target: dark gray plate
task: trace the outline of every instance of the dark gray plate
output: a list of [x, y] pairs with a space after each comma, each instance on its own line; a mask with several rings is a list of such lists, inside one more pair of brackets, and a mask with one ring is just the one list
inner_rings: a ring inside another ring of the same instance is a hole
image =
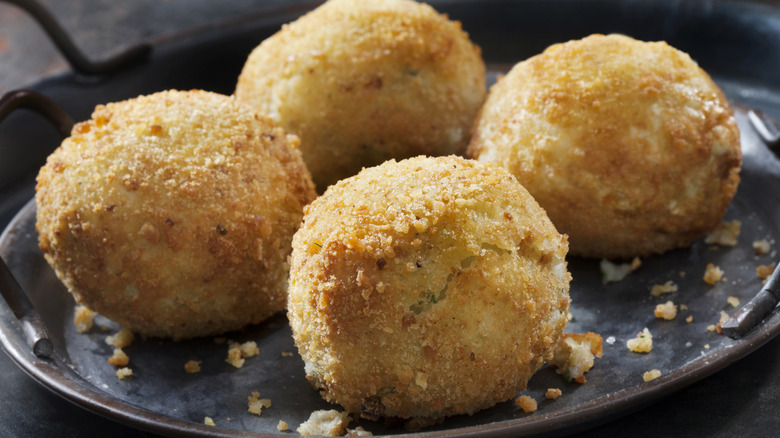
[[[751, 241], [767, 238], [776, 246], [780, 232], [780, 160], [760, 142], [746, 122], [743, 106], [736, 107], [742, 133], [744, 160], [741, 189], [725, 218], [743, 221], [739, 245], [713, 250], [699, 240], [690, 248], [645, 260], [641, 268], [619, 283], [602, 284], [597, 261], [571, 259], [573, 319], [568, 332], [594, 331], [616, 342], [604, 345], [604, 355], [588, 374], [587, 384], [567, 383], [551, 369], [541, 369], [524, 392], [540, 401], [539, 410], [525, 415], [509, 401], [471, 416], [454, 417], [422, 433], [427, 436], [518, 435], [546, 432], [566, 434], [630, 411], [716, 372], [764, 344], [780, 331], [780, 313], [776, 310], [759, 327], [738, 342], [711, 332], [706, 327], [717, 322], [721, 310], [732, 311], [725, 298], [736, 295], [744, 303], [761, 288], [754, 267], [775, 262], [778, 255], [754, 256]], [[275, 433], [280, 418], [294, 428], [316, 409], [331, 409], [306, 382], [298, 353], [285, 358], [281, 352], [296, 352], [284, 315], [226, 338], [237, 341], [256, 340], [261, 352], [238, 370], [224, 362], [228, 346], [206, 339], [183, 342], [138, 340], [127, 350], [135, 376], [120, 382], [106, 360], [112, 349], [103, 341], [107, 333], [97, 327], [87, 334], [77, 334], [72, 323], [73, 302], [40, 255], [34, 230], [34, 203], [28, 203], [16, 216], [0, 238], [0, 252], [42, 316], [55, 343], [55, 359], [42, 361], [32, 354], [11, 311], [0, 302], [0, 344], [25, 371], [48, 388], [79, 405], [120, 422], [165, 435], [200, 436], [251, 436]], [[507, 65], [542, 50], [548, 44], [597, 32], [621, 31], [645, 39], [663, 39], [691, 53], [712, 73], [732, 101], [780, 115], [780, 92], [769, 79], [777, 72], [777, 59], [758, 58], [758, 51], [779, 47], [780, 41], [751, 39], [771, 34], [759, 19], [778, 12], [758, 2], [743, 10], [731, 2], [717, 2], [710, 8], [681, 7], [679, 2], [483, 2], [452, 1], [435, 4], [459, 20], [481, 46], [489, 63]], [[63, 104], [77, 120], [84, 119], [94, 105], [166, 88], [202, 88], [229, 93], [249, 48], [291, 17], [280, 15], [237, 26], [218, 34], [206, 32], [158, 43], [149, 63], [101, 82], [85, 86], [68, 75], [42, 82], [36, 88]], [[627, 351], [625, 341], [647, 326], [655, 337], [653, 352], [644, 356]], [[29, 165], [28, 182], [17, 192], [30, 199], [31, 179], [48, 146], [42, 140], [33, 146], [38, 154], [20, 156], [13, 163]], [[655, 305], [668, 299], [689, 307], [673, 321], [659, 321], [652, 316]], [[246, 412], [247, 398], [253, 390], [274, 403], [260, 418]], [[708, 262], [723, 268], [729, 281], [710, 286], [700, 280]], [[670, 280], [680, 285], [677, 293], [659, 298], [650, 297], [650, 286]], [[18, 143], [32, 131], [19, 121], [8, 128], [9, 144]], [[402, 434], [404, 429], [363, 421], [360, 425], [376, 434]], [[189, 359], [203, 360], [201, 373], [186, 375], [182, 366]], [[564, 395], [555, 401], [544, 401], [543, 392], [549, 387], [562, 388]], [[641, 374], [656, 367], [664, 374], [658, 379], [644, 384]], [[746, 60], [762, 59], [764, 70], [751, 69]], [[202, 425], [205, 416], [214, 418], [217, 428]], [[106, 320], [97, 320], [114, 332], [117, 327]], [[699, 23], [696, 33], [688, 26]]]
[[[540, 371], [531, 381], [527, 393], [541, 402], [537, 413], [525, 414], [508, 401], [472, 416], [454, 417], [426, 431], [425, 435], [522, 434], [571, 428], [642, 405], [717, 371], [759, 347], [780, 331], [780, 313], [775, 312], [749, 336], [737, 341], [707, 330], [707, 326], [717, 323], [721, 310], [733, 311], [725, 299], [735, 295], [745, 302], [762, 287], [755, 271], [757, 265], [771, 263], [772, 255], [754, 256], [751, 243], [758, 238], [778, 242], [780, 217], [780, 162], [753, 135], [740, 110], [744, 150], [743, 182], [726, 218], [741, 220], [743, 229], [737, 247], [714, 249], [698, 240], [691, 248], [647, 259], [640, 268], [618, 283], [602, 284], [597, 260], [570, 259], [570, 269], [574, 277], [571, 289], [573, 320], [566, 331], [576, 332], [593, 331], [615, 341], [604, 345], [604, 355], [587, 375], [587, 384], [567, 383], [549, 367]], [[242, 436], [254, 433], [275, 433], [280, 419], [296, 427], [314, 410], [331, 408], [305, 381], [302, 362], [297, 353], [283, 357], [282, 352], [296, 352], [285, 316], [281, 315], [242, 332], [228, 334], [226, 338], [240, 342], [254, 339], [260, 347], [260, 355], [247, 360], [239, 370], [226, 363], [227, 346], [208, 338], [184, 342], [139, 339], [127, 349], [135, 376], [121, 381], [115, 377], [115, 368], [106, 362], [112, 350], [105, 342], [106, 335], [116, 331], [116, 325], [100, 317], [90, 334], [77, 334], [72, 321], [73, 301], [41, 256], [34, 227], [34, 202], [30, 202], [14, 219], [0, 239], [0, 255], [6, 260], [46, 323], [57, 352], [53, 360], [39, 360], [31, 352], [11, 311], [0, 305], [0, 343], [20, 365], [39, 382], [88, 409], [157, 433], [220, 436]], [[654, 351], [645, 355], [628, 352], [624, 342], [647, 326], [654, 335]], [[653, 315], [654, 306], [668, 299], [689, 306], [672, 321], [656, 320]], [[255, 390], [274, 404], [259, 417], [247, 413], [247, 398]], [[724, 268], [728, 281], [709, 286], [701, 280], [708, 262]], [[670, 280], [680, 285], [677, 293], [658, 298], [650, 296], [650, 286]], [[361, 425], [377, 434], [404, 432], [381, 424], [363, 421]], [[192, 375], [183, 371], [185, 361], [202, 360], [202, 372]], [[565, 395], [554, 401], [543, 401], [546, 388], [560, 387]], [[658, 379], [644, 384], [642, 374], [655, 367], [664, 374]], [[202, 425], [205, 416], [214, 418], [217, 428]], [[684, 321], [690, 314], [694, 322]]]

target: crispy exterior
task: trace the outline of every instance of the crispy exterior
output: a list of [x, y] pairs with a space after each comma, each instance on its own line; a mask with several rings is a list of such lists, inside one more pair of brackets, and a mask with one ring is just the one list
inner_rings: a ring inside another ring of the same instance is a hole
[[315, 197], [313, 184], [294, 143], [298, 140], [229, 97], [212, 93], [169, 91], [97, 107], [90, 120], [77, 125], [39, 172], [36, 197], [39, 244], [46, 258], [77, 301], [132, 330], [145, 335], [178, 338], [208, 335], [235, 329], [258, 322], [285, 307], [287, 273], [291, 239], [301, 219], [303, 206]]
[[430, 6], [406, 0], [331, 0], [264, 41], [251, 53], [239, 78], [235, 94], [239, 100], [250, 104], [279, 123], [286, 130], [300, 137], [303, 156], [320, 191], [338, 180], [355, 174], [365, 167], [377, 165], [391, 158], [405, 158], [421, 154], [430, 155], [463, 154], [468, 143], [470, 127], [485, 97], [485, 68], [479, 48], [471, 42], [459, 24], [435, 12]]
[[684, 247], [719, 223], [737, 189], [741, 164], [739, 132], [726, 98], [712, 80], [689, 56], [663, 43], [647, 43], [616, 35], [596, 35], [552, 46], [543, 53], [518, 64], [493, 87], [475, 126], [468, 156], [503, 166], [511, 171], [546, 210], [558, 229], [570, 236], [572, 255], [615, 258], [661, 253], [676, 247]]
[[308, 376], [328, 400], [365, 417], [439, 417], [476, 411], [514, 397], [552, 352], [566, 324], [570, 275], [566, 270], [567, 237], [560, 235], [532, 197], [503, 169], [452, 156], [435, 158], [418, 157], [397, 162], [392, 160], [335, 184], [305, 209], [304, 224], [294, 238], [287, 315]]

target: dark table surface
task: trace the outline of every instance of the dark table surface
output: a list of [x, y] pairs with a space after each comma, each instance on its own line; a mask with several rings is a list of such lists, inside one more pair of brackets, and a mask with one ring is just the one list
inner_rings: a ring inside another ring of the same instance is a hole
[[[583, 437], [649, 437], [664, 436], [687, 437], [755, 437], [780, 436], [780, 339], [774, 339], [750, 355], [719, 372], [646, 407], [576, 434]], [[132, 42], [206, 24], [210, 21], [276, 6], [286, 1], [251, 2], [246, 0], [136, 0], [125, 2], [106, 0], [78, 0], [64, 1], [46, 0], [46, 4], [82, 49], [96, 58], [106, 56]], [[151, 434], [131, 428], [93, 414], [72, 404], [46, 389], [20, 370], [6, 354], [0, 353], [0, 437], [81, 437], [104, 436], [147, 436]], [[0, 94], [32, 84], [47, 76], [67, 71], [68, 66], [33, 20], [17, 7], [0, 2]]]

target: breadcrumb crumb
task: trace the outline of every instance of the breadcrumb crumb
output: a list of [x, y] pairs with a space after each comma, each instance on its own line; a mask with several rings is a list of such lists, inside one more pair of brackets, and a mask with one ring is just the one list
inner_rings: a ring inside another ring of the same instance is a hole
[[207, 416], [207, 417], [204, 418], [204, 424], [210, 426], [215, 426], [215, 423], [212, 418]]
[[717, 333], [722, 334], [722, 327], [721, 329], [722, 324], [730, 318], [730, 316], [725, 311], [721, 311], [720, 314], [720, 318], [716, 328]]
[[544, 396], [548, 399], [554, 400], [561, 396], [562, 395], [562, 391], [558, 388], [548, 388]]
[[765, 279], [769, 277], [774, 271], [774, 266], [770, 265], [759, 265], [756, 269], [756, 273], [759, 278]]
[[716, 229], [705, 237], [705, 244], [715, 244], [725, 246], [736, 246], [741, 227], [741, 221], [737, 220], [731, 221], [724, 221], [720, 223]]
[[348, 429], [346, 436], [351, 437], [369, 436], [373, 436], [372, 432], [366, 430], [360, 426], [359, 426], [354, 429]]
[[648, 382], [656, 379], [662, 375], [661, 371], [657, 369], [653, 369], [643, 373], [643, 378], [644, 382]]
[[694, 316], [690, 315], [684, 320], [688, 323], [691, 323], [693, 321], [693, 317]]
[[133, 375], [133, 372], [131, 368], [127, 367], [119, 368], [116, 372], [117, 377], [121, 380], [122, 380]]
[[92, 329], [94, 321], [95, 312], [89, 309], [83, 305], [77, 305], [74, 309], [74, 324], [78, 333], [85, 333]]
[[623, 280], [629, 273], [637, 269], [641, 264], [641, 260], [636, 256], [629, 265], [629, 263], [617, 264], [613, 263], [606, 259], [602, 259], [600, 262], [600, 268], [602, 275], [602, 279], [603, 283], [616, 282]]
[[236, 368], [241, 368], [244, 364], [246, 360], [242, 358], [241, 349], [237, 346], [229, 348], [228, 352], [228, 356], [225, 361], [227, 362]]
[[255, 341], [248, 341], [239, 345], [241, 352], [242, 357], [246, 358], [255, 356], [259, 354], [259, 350]]
[[203, 361], [190, 360], [185, 363], [184, 368], [187, 373], [194, 374], [200, 372], [201, 368], [200, 365]]
[[279, 420], [276, 429], [283, 432], [289, 430], [289, 424], [282, 420]]
[[556, 346], [553, 358], [549, 363], [556, 368], [556, 372], [561, 375], [568, 381], [576, 380], [579, 384], [585, 382], [584, 374], [594, 366], [594, 357], [601, 357], [603, 351], [602, 344], [602, 337], [596, 333], [590, 332], [581, 334], [573, 333], [567, 333], [563, 335]]
[[292, 357], [294, 354], [291, 352], [286, 351], [282, 351], [281, 354], [282, 357]]
[[309, 419], [303, 423], [297, 428], [297, 432], [303, 436], [340, 436], [344, 434], [346, 427], [351, 420], [347, 412], [339, 412], [335, 410], [318, 410], [311, 413]]
[[757, 240], [752, 242], [752, 246], [756, 255], [764, 255], [769, 253], [771, 248], [769, 241], [766, 239]]
[[627, 341], [626, 344], [629, 350], [636, 353], [649, 353], [652, 349], [652, 336], [647, 327], [642, 330], [644, 331], [638, 333], [636, 337]]
[[709, 263], [706, 268], [703, 279], [707, 284], [713, 285], [720, 281], [723, 276], [724, 272], [721, 268], [711, 263]]
[[519, 407], [526, 413], [530, 413], [536, 411], [538, 407], [536, 400], [529, 396], [525, 395], [521, 395], [515, 399], [514, 403]]
[[657, 297], [663, 294], [669, 293], [673, 293], [678, 291], [678, 285], [670, 280], [662, 284], [656, 284], [652, 286], [651, 291], [651, 295]]
[[260, 399], [259, 393], [254, 390], [248, 398], [248, 411], [253, 414], [260, 416], [264, 408], [270, 408], [272, 404], [270, 399]]
[[129, 358], [125, 352], [120, 348], [115, 348], [112, 356], [108, 359], [108, 363], [117, 366], [123, 367], [129, 365]]
[[737, 297], [733, 296], [729, 296], [727, 299], [727, 303], [733, 307], [735, 308], [739, 306], [740, 304], [740, 299]]
[[666, 320], [673, 320], [677, 316], [677, 312], [678, 308], [672, 301], [667, 301], [666, 303], [657, 305], [654, 312], [655, 317]]
[[134, 340], [134, 335], [131, 330], [126, 328], [122, 328], [114, 335], [110, 335], [105, 338], [105, 342], [108, 344], [118, 348], [125, 348], [131, 345]]
[[227, 362], [237, 368], [241, 368], [245, 362], [245, 358], [256, 356], [260, 353], [255, 341], [249, 341], [241, 344], [231, 341], [229, 341], [228, 357], [226, 359]]

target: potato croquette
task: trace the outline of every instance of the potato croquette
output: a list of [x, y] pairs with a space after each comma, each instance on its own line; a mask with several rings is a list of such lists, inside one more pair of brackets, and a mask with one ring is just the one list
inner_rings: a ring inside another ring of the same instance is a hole
[[626, 258], [662, 253], [671, 249], [686, 246], [718, 225], [738, 187], [741, 156], [738, 128], [726, 98], [709, 76], [686, 54], [662, 42], [649, 43], [618, 35], [593, 35], [583, 39], [555, 45], [516, 66], [494, 86], [475, 124], [468, 156], [508, 168], [546, 211], [560, 232], [569, 234], [572, 255], [605, 258]]
[[485, 97], [485, 67], [479, 48], [471, 42], [459, 22], [452, 22], [429, 6], [406, 0], [332, 0], [294, 22], [261, 43], [250, 55], [239, 78], [235, 94], [240, 101], [250, 104], [279, 123], [283, 128], [301, 138], [301, 151], [320, 192], [338, 180], [358, 173], [362, 168], [380, 164], [390, 158], [400, 159], [422, 154], [431, 156], [465, 153], [471, 126]]
[[39, 174], [36, 197], [39, 245], [49, 263], [77, 301], [141, 335], [179, 339], [220, 333], [256, 323], [285, 308], [288, 264], [292, 236], [301, 221], [303, 206], [316, 196], [311, 178], [296, 147], [297, 139], [228, 96], [200, 91], [168, 91], [96, 107], [91, 120], [75, 125], [71, 134], [49, 158]]
[[364, 417], [438, 418], [456, 414], [469, 414], [514, 397], [553, 351], [565, 327], [570, 276], [566, 267], [567, 242], [524, 188], [505, 169], [453, 156], [434, 158], [418, 157], [397, 162], [392, 160], [335, 184], [305, 209], [304, 224], [294, 236], [288, 300], [288, 316], [309, 380], [321, 390], [325, 399]]

